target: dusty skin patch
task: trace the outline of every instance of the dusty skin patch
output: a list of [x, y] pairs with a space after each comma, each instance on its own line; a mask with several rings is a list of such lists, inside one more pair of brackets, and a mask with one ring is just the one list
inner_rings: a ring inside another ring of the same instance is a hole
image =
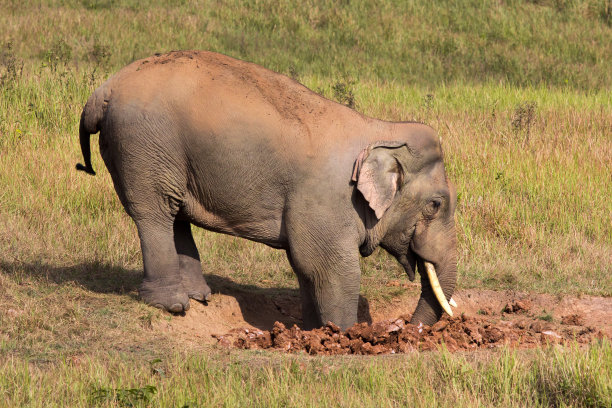
[[505, 344], [523, 347], [532, 347], [550, 342], [589, 341], [602, 336], [612, 338], [612, 298], [584, 296], [580, 297], [562, 296], [505, 291], [501, 292], [469, 289], [457, 292], [453, 297], [458, 304], [454, 318], [445, 317], [436, 325], [419, 329], [406, 323], [418, 300], [418, 295], [403, 295], [386, 304], [367, 306], [367, 302], [361, 302], [359, 317], [361, 323], [343, 333], [332, 325], [317, 331], [305, 332], [292, 325], [300, 325], [300, 302], [298, 296], [288, 295], [257, 294], [238, 291], [234, 293], [214, 294], [207, 305], [192, 301], [190, 310], [184, 315], [167, 315], [153, 323], [154, 330], [171, 333], [178, 343], [191, 347], [215, 344], [227, 347], [283, 349], [287, 351], [302, 351], [314, 354], [375, 354], [434, 349], [442, 341], [452, 350], [496, 347]]

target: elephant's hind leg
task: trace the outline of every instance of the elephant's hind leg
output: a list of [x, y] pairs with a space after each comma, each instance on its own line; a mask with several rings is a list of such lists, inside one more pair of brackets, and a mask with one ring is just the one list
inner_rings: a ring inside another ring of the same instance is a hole
[[143, 282], [139, 288], [139, 294], [146, 303], [172, 312], [178, 313], [189, 309], [189, 298], [183, 286], [179, 266], [179, 256], [175, 247], [173, 225], [173, 219], [169, 217], [158, 219], [149, 218], [143, 219], [135, 219], [141, 243], [144, 267], [144, 277]]
[[189, 309], [189, 298], [183, 286], [180, 270], [180, 262], [175, 243], [174, 223], [180, 208], [186, 188], [185, 170], [179, 159], [180, 151], [176, 139], [176, 131], [169, 122], [159, 122], [152, 119], [163, 117], [152, 111], [145, 111], [135, 106], [116, 105], [105, 128], [100, 132], [100, 151], [113, 180], [116, 191], [126, 211], [134, 221], [137, 227], [141, 245], [144, 268], [144, 278], [139, 290], [140, 297], [148, 304], [176, 313]]
[[211, 290], [204, 278], [202, 272], [200, 259], [197, 248], [192, 235], [190, 222], [177, 220], [174, 221], [174, 242], [178, 256], [180, 273], [183, 286], [190, 298], [200, 301], [206, 301], [210, 299]]

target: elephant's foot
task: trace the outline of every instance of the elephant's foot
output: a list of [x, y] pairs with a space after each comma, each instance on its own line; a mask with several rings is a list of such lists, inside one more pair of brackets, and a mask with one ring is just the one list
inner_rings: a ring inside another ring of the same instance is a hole
[[164, 285], [163, 283], [146, 281], [141, 284], [139, 288], [139, 294], [146, 304], [174, 313], [180, 313], [189, 309], [189, 298], [182, 285]]
[[306, 311], [302, 308], [302, 322], [303, 320], [302, 329], [305, 330], [310, 330], [322, 327], [321, 321], [318, 315], [314, 309], [312, 310]]
[[182, 280], [183, 288], [187, 291], [188, 297], [201, 302], [210, 301], [211, 289], [207, 284], [204, 278], [200, 274], [201, 278], [199, 279], [194, 279], [190, 277], [183, 276]]

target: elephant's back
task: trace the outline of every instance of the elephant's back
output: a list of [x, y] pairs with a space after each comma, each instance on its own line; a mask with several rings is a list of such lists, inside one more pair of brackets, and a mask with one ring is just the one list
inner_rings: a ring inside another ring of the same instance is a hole
[[[325, 149], [325, 145], [344, 139], [351, 129], [362, 125], [368, 119], [351, 109], [320, 96], [287, 76], [279, 74], [253, 63], [238, 60], [218, 53], [203, 51], [175, 51], [156, 55], [136, 61], [122, 69], [109, 80], [113, 103], [173, 113], [182, 124], [191, 125], [195, 128], [213, 127], [218, 134], [237, 124], [252, 130], [251, 134], [267, 139], [271, 143], [285, 145], [286, 149], [301, 155], [315, 154]], [[348, 133], [341, 132], [345, 127]]]
[[238, 104], [255, 104], [266, 105], [277, 113], [281, 118], [292, 119], [309, 115], [321, 115], [330, 109], [345, 107], [320, 96], [287, 76], [274, 72], [256, 64], [235, 59], [218, 53], [203, 51], [174, 51], [164, 54], [159, 54], [133, 62], [118, 72], [109, 80], [109, 84], [118, 95], [124, 98], [132, 98], [145, 102], [157, 99], [162, 99], [169, 103], [178, 101], [195, 103], [198, 99], [215, 97], [218, 103], [228, 100]]

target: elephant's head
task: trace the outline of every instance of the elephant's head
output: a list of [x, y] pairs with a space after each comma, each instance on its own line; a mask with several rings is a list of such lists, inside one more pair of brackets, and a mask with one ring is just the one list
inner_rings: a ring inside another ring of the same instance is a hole
[[455, 287], [457, 270], [454, 214], [456, 203], [456, 190], [446, 177], [441, 147], [435, 133], [430, 129], [426, 131], [411, 132], [405, 139], [409, 142], [376, 142], [364, 149], [356, 160], [353, 176], [357, 188], [367, 203], [363, 203], [366, 238], [360, 248], [362, 256], [368, 256], [379, 245], [395, 257], [404, 268], [410, 280], [414, 280], [416, 267], [421, 275], [422, 293], [411, 322], [431, 325], [440, 319], [443, 310], [452, 315], [449, 303]]

